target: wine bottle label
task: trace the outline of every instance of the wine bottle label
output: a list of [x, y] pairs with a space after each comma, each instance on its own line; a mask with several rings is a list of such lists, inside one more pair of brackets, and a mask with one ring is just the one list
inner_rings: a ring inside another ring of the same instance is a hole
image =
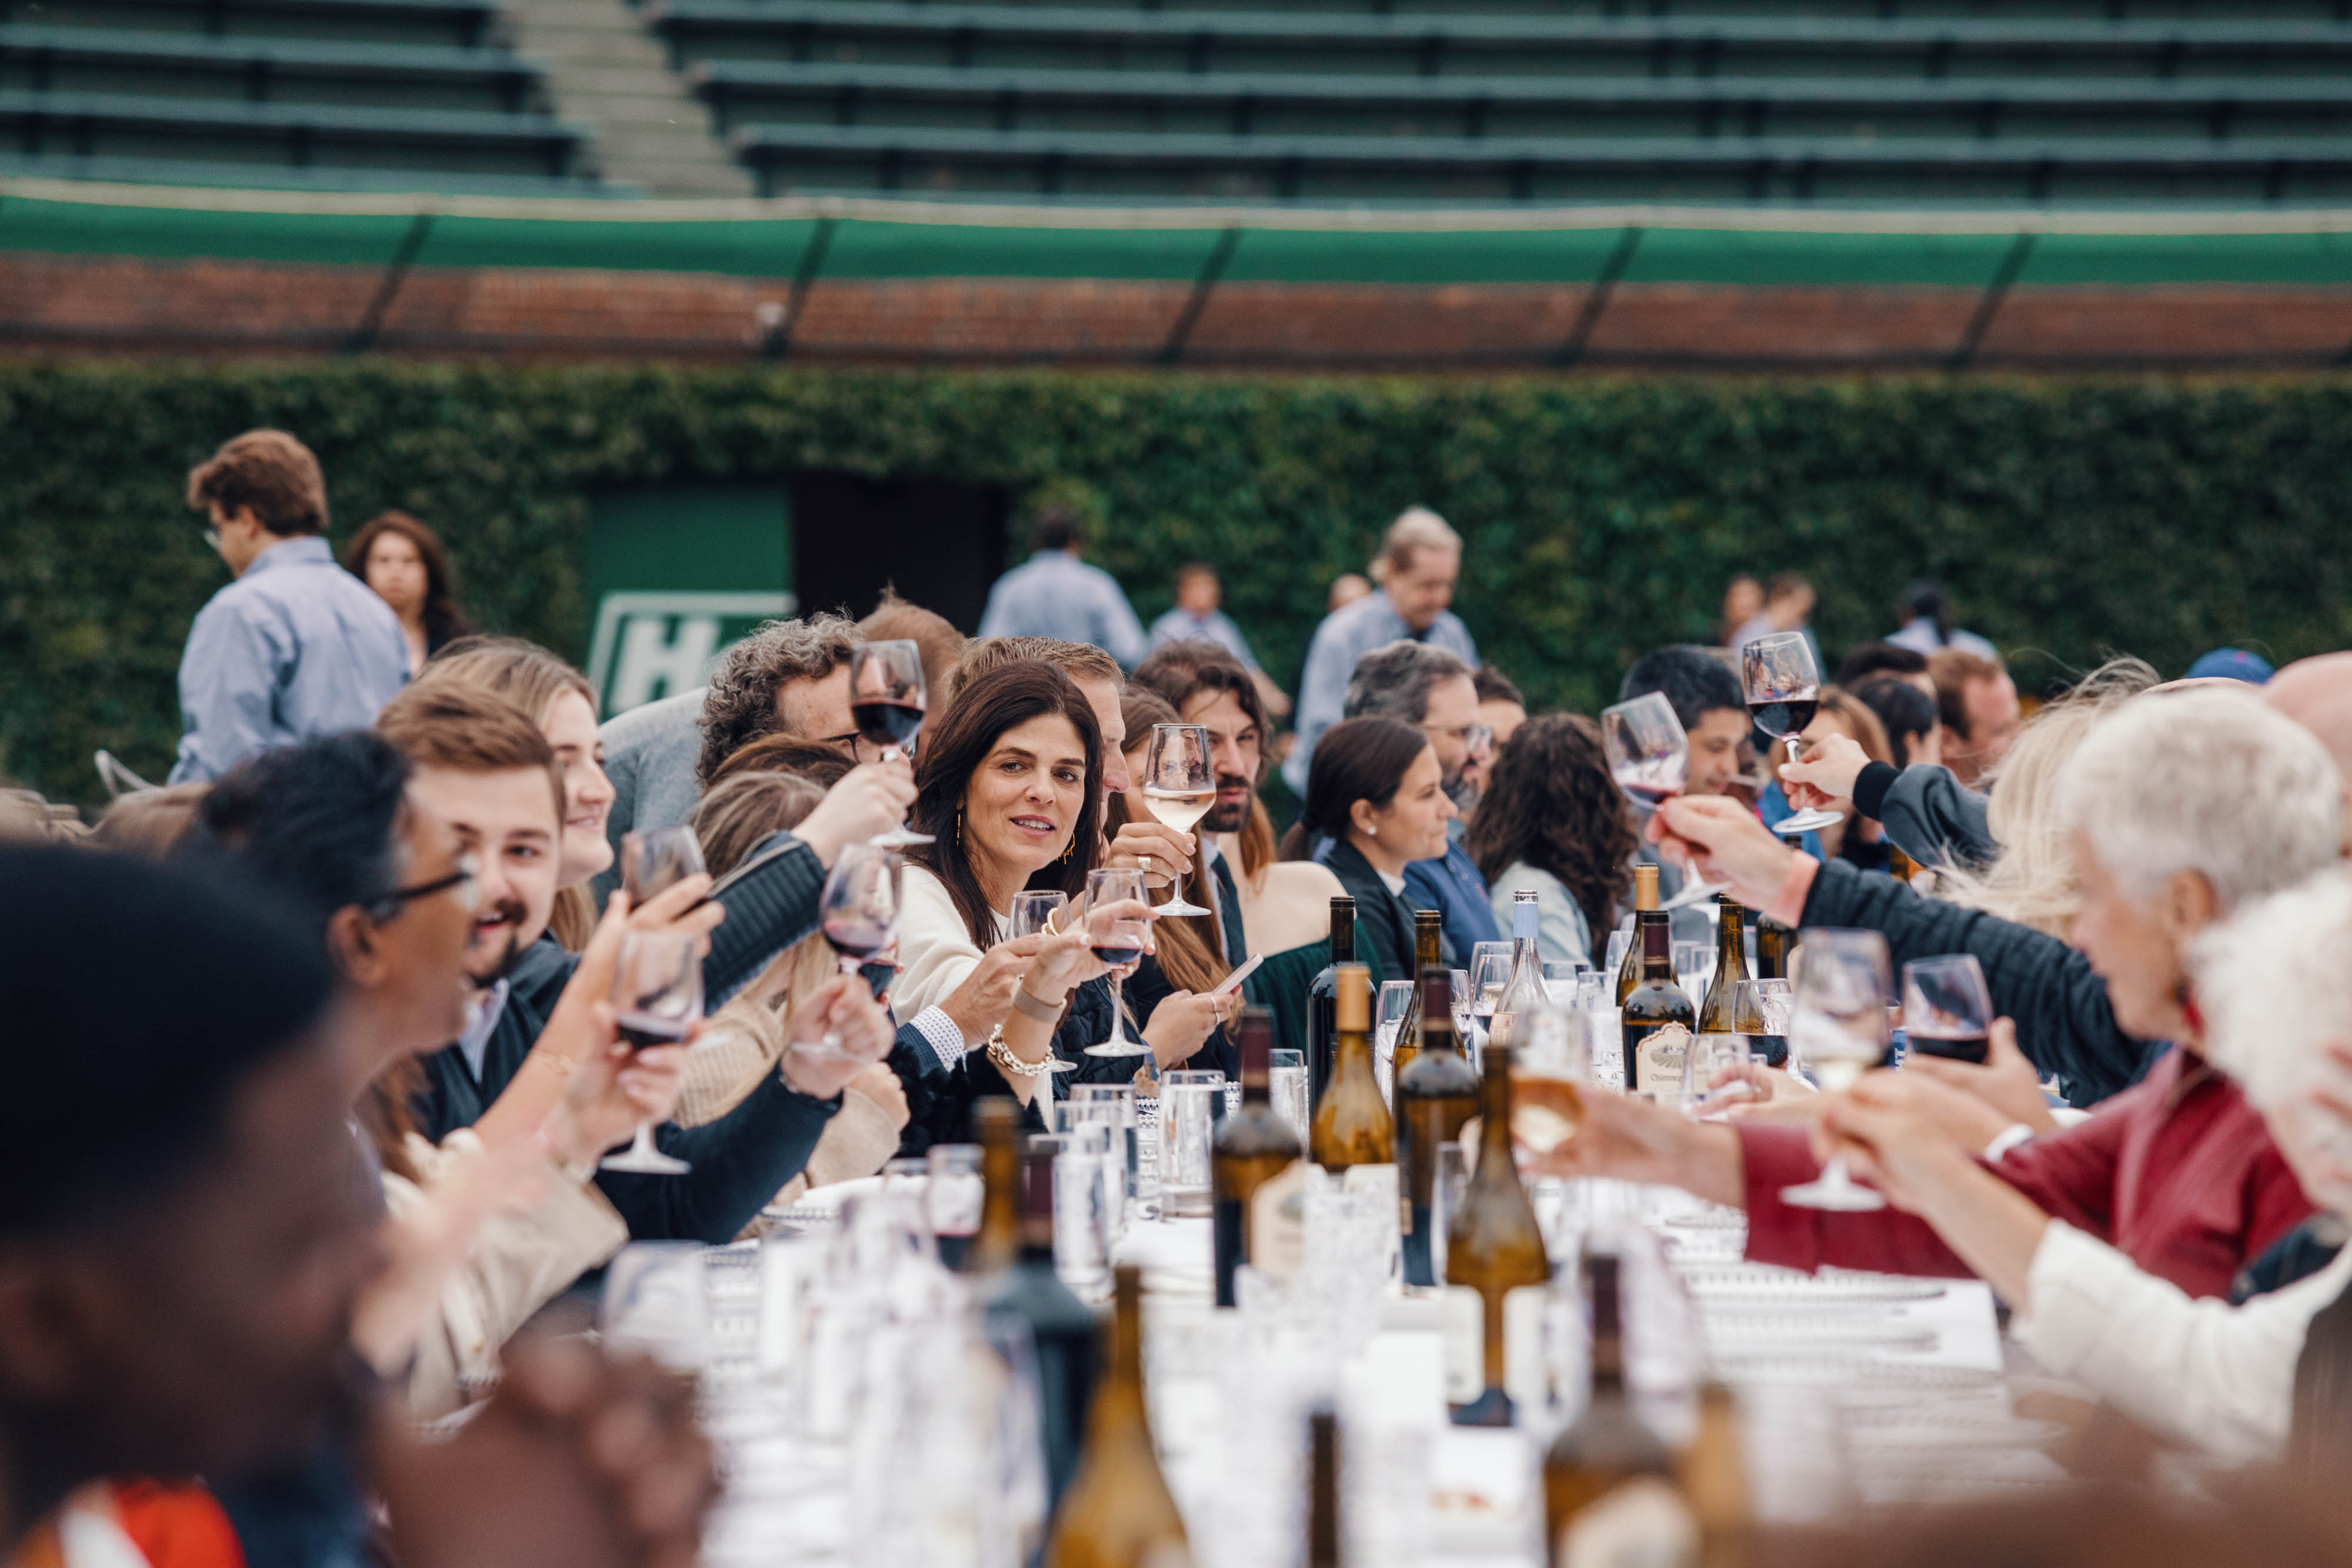
[[1639, 1092], [1652, 1092], [1670, 1100], [1680, 1095], [1685, 1062], [1691, 1039], [1690, 1030], [1680, 1023], [1674, 1023], [1637, 1035], [1640, 1025], [1626, 1025], [1626, 1046], [1633, 1071], [1633, 1088]]
[[1260, 1186], [1252, 1197], [1248, 1228], [1250, 1266], [1261, 1272], [1284, 1281], [1295, 1276], [1304, 1268], [1306, 1249], [1306, 1201], [1308, 1184], [1308, 1165], [1301, 1160]]
[[1684, 1500], [1672, 1485], [1655, 1476], [1640, 1476], [1623, 1482], [1571, 1516], [1562, 1527], [1555, 1560], [1559, 1568], [1691, 1568], [1697, 1561], [1699, 1531]]
[[1448, 1286], [1439, 1299], [1443, 1336], [1445, 1397], [1450, 1405], [1465, 1405], [1476, 1399], [1485, 1388], [1484, 1301], [1478, 1290], [1465, 1286]]
[[[1549, 1375], [1544, 1343], [1544, 1322], [1549, 1299], [1548, 1286], [1517, 1286], [1506, 1292], [1503, 1300], [1504, 1347], [1506, 1391], [1523, 1412], [1539, 1409], [1549, 1401]], [[1447, 1286], [1439, 1299], [1446, 1397], [1451, 1405], [1465, 1405], [1478, 1398], [1486, 1388], [1485, 1306], [1482, 1292], [1471, 1286]]]

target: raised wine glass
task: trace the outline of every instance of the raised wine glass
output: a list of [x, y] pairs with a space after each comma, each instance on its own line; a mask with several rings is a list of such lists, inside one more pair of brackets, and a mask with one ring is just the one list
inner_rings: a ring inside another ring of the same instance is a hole
[[[1064, 910], [1069, 906], [1069, 896], [1060, 890], [1024, 890], [1014, 894], [1008, 936], [1012, 940], [1033, 935], [1056, 933]], [[1076, 1071], [1076, 1064], [1055, 1055], [1048, 1055], [1049, 1071]]]
[[690, 827], [677, 826], [655, 830], [632, 831], [624, 835], [620, 861], [624, 886], [633, 910], [683, 879], [707, 871], [695, 832]]
[[[853, 977], [877, 954], [887, 950], [895, 940], [900, 906], [901, 862], [898, 856], [877, 841], [844, 845], [820, 894], [820, 930], [836, 953], [841, 974]], [[803, 1054], [848, 1060], [838, 1033], [830, 1030], [817, 1042], [795, 1042], [792, 1049]]]
[[[1614, 781], [1640, 812], [1650, 814], [1665, 800], [1682, 793], [1688, 778], [1688, 742], [1686, 733], [1664, 694], [1654, 692], [1604, 708], [1599, 717], [1603, 747]], [[1658, 906], [1669, 911], [1703, 901], [1728, 889], [1730, 883], [1696, 881]]]
[[1104, 868], [1088, 873], [1085, 920], [1088, 945], [1096, 958], [1110, 967], [1110, 993], [1113, 1005], [1113, 1024], [1109, 1040], [1086, 1048], [1087, 1054], [1109, 1057], [1149, 1055], [1149, 1048], [1128, 1038], [1120, 987], [1122, 978], [1139, 964], [1146, 947], [1148, 921], [1139, 905], [1148, 908], [1142, 871], [1121, 868]]
[[[1817, 714], [1821, 677], [1810, 643], [1801, 632], [1774, 632], [1749, 641], [1741, 651], [1744, 692], [1748, 711], [1755, 727], [1786, 742], [1791, 760], [1796, 758], [1799, 738]], [[1773, 824], [1775, 833], [1800, 833], [1835, 825], [1844, 819], [1837, 812], [1805, 808]]]
[[[1190, 832], [1215, 803], [1215, 782], [1209, 734], [1204, 727], [1179, 724], [1155, 724], [1142, 777], [1138, 782], [1147, 805], [1158, 821], [1179, 832]], [[1155, 907], [1154, 914], [1162, 916], [1207, 916], [1213, 913], [1183, 898], [1181, 877], [1171, 881], [1168, 901]], [[1150, 869], [1150, 857], [1142, 857], [1142, 868], [1148, 881]]]
[[[1885, 1060], [1891, 1036], [1885, 999], [1891, 977], [1888, 950], [1884, 936], [1875, 931], [1821, 928], [1806, 930], [1789, 1035], [1791, 1060], [1801, 1061], [1825, 1092], [1846, 1090]], [[1884, 1197], [1852, 1181], [1842, 1158], [1832, 1156], [1813, 1182], [1782, 1188], [1780, 1196], [1788, 1204], [1835, 1212], [1866, 1212], [1885, 1207]]]
[[1973, 955], [1958, 953], [1906, 962], [1903, 973], [1903, 1019], [1911, 1052], [1980, 1064], [1989, 1060], [1989, 1033], [1994, 1012], [1980, 966]]
[[[851, 664], [851, 716], [860, 737], [878, 747], [881, 761], [903, 760], [923, 724], [927, 704], [925, 680], [918, 644], [910, 640], [883, 640], [858, 643], [853, 650]], [[900, 849], [934, 841], [930, 836], [914, 832], [901, 825], [877, 837], [873, 842], [886, 849]]]
[[[692, 936], [675, 931], [630, 932], [623, 937], [609, 996], [621, 1037], [636, 1050], [681, 1043], [703, 1011], [702, 973]], [[630, 1147], [602, 1161], [602, 1169], [643, 1174], [683, 1174], [692, 1169], [688, 1163], [660, 1152], [654, 1144], [652, 1123], [640, 1122]]]

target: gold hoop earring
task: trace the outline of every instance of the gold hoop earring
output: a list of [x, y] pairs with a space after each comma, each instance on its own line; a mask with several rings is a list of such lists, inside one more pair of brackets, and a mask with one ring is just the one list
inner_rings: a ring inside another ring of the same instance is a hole
[[960, 803], [957, 809], [955, 831], [957, 842], [960, 848], [964, 847], [964, 807]]
[[1060, 858], [1063, 862], [1066, 864], [1074, 852], [1076, 835], [1076, 831], [1074, 827], [1073, 831]]

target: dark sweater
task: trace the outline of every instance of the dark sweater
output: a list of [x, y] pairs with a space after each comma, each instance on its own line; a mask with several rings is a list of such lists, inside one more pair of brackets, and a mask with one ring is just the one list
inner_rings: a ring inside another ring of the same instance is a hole
[[1989, 915], [1921, 897], [1902, 883], [1832, 860], [1821, 865], [1806, 902], [1802, 925], [1875, 929], [1885, 936], [1894, 965], [1935, 955], [1971, 953], [1979, 960], [1996, 1012], [2015, 1020], [2020, 1049], [2042, 1071], [2057, 1075], [2069, 1103], [2087, 1107], [2137, 1081], [2165, 1048], [2162, 1042], [2137, 1041], [2117, 1028], [2105, 986], [2084, 956], [2055, 938]]
[[1858, 811], [1881, 822], [1887, 839], [1921, 865], [1978, 868], [1990, 862], [1999, 851], [1987, 825], [1988, 798], [1966, 788], [1946, 768], [1921, 764], [1898, 770], [1884, 762], [1868, 764], [1855, 781], [1853, 798]]
[[[910, 1115], [898, 1152], [903, 1158], [919, 1156], [935, 1144], [966, 1144], [973, 1141], [971, 1119], [973, 1102], [983, 1095], [1013, 1093], [1010, 1084], [982, 1048], [969, 1051], [953, 1069], [941, 1070], [928, 1046], [910, 1040], [911, 1029], [903, 1029], [888, 1061], [907, 1093]], [[1077, 1071], [1050, 1075], [1051, 1099], [1067, 1098], [1071, 1082], [1108, 1082], [1128, 1081], [1148, 1058], [1090, 1056], [1084, 1048], [1108, 1039], [1110, 1009], [1107, 980], [1098, 978], [1080, 984], [1071, 994], [1069, 1009], [1052, 1039], [1054, 1054], [1075, 1064]], [[1052, 1131], [1039, 1104], [1024, 1107], [1022, 1121], [1025, 1132]]]
[[1318, 858], [1334, 873], [1356, 902], [1360, 936], [1369, 936], [1378, 973], [1388, 980], [1412, 979], [1415, 975], [1415, 906], [1403, 896], [1391, 892], [1374, 867], [1353, 845], [1341, 839], [1332, 841]]

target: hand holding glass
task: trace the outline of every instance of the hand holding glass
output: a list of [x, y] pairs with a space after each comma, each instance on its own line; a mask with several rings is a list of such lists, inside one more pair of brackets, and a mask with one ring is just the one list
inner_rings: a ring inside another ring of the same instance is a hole
[[[1754, 726], [1787, 743], [1791, 758], [1796, 758], [1799, 738], [1817, 714], [1821, 679], [1811, 646], [1803, 632], [1768, 633], [1745, 644], [1741, 651], [1744, 694]], [[1807, 808], [1772, 825], [1776, 834], [1800, 833], [1835, 825], [1844, 820], [1840, 813]]]
[[1128, 1038], [1120, 987], [1121, 978], [1142, 958], [1149, 936], [1143, 873], [1139, 870], [1106, 868], [1088, 873], [1085, 920], [1088, 946], [1096, 957], [1109, 967], [1114, 1016], [1110, 1039], [1085, 1049], [1091, 1055], [1120, 1057], [1149, 1055], [1149, 1048]]
[[[896, 939], [899, 905], [901, 863], [898, 855], [877, 841], [844, 845], [820, 894], [821, 931], [836, 952], [841, 974], [853, 977], [876, 954], [887, 949]], [[796, 1042], [793, 1049], [808, 1054], [849, 1060], [838, 1033], [829, 1030], [817, 1043]]]
[[[1011, 913], [1010, 938], [1016, 939], [1035, 935], [1055, 935], [1057, 924], [1069, 904], [1068, 894], [1058, 890], [1024, 890], [1014, 894]], [[1066, 1072], [1076, 1071], [1075, 1063], [1050, 1053], [1047, 1059], [1050, 1071]]]
[[[1640, 811], [1652, 814], [1663, 801], [1682, 792], [1688, 778], [1688, 741], [1686, 733], [1664, 693], [1654, 692], [1605, 708], [1599, 718], [1603, 747], [1614, 782]], [[1685, 888], [1658, 907], [1668, 911], [1696, 903], [1728, 888], [1728, 883], [1710, 883], [1701, 881]]]
[[[880, 761], [903, 761], [927, 715], [927, 694], [919, 645], [911, 640], [884, 640], [859, 643], [854, 648], [851, 664], [851, 718], [861, 738], [878, 747]], [[931, 836], [916, 833], [901, 826], [873, 841], [885, 848], [896, 849], [933, 842]]]
[[[1215, 803], [1215, 783], [1211, 745], [1205, 727], [1159, 723], [1153, 728], [1142, 778], [1138, 782], [1149, 809], [1160, 823], [1179, 832], [1190, 832]], [[1181, 879], [1172, 880], [1168, 901], [1153, 910], [1160, 916], [1208, 916], [1213, 912], [1192, 904], [1182, 896]], [[1144, 874], [1150, 877], [1150, 857], [1141, 857]]]
[[[614, 969], [610, 998], [621, 1037], [636, 1050], [683, 1042], [703, 1012], [702, 973], [693, 937], [681, 932], [630, 932], [624, 936]], [[653, 1143], [652, 1124], [640, 1122], [630, 1148], [602, 1161], [602, 1169], [645, 1174], [684, 1174], [692, 1168], [688, 1163], [661, 1153]]]
[[641, 908], [645, 903], [687, 877], [704, 873], [707, 868], [695, 834], [690, 827], [679, 826], [656, 830], [629, 832], [623, 837], [620, 858], [623, 883], [632, 909]]

